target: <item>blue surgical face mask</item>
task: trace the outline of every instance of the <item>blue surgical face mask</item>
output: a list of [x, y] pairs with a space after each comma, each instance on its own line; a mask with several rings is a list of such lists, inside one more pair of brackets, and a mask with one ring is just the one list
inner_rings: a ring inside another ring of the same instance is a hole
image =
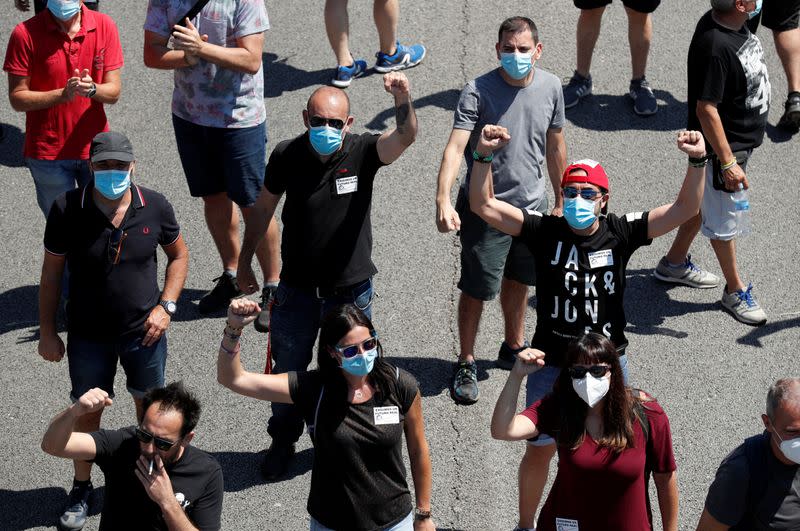
[[47, 0], [47, 7], [55, 17], [63, 21], [69, 20], [79, 12], [81, 3], [80, 0]]
[[365, 376], [371, 372], [374, 362], [378, 355], [377, 347], [361, 354], [358, 354], [350, 358], [342, 358], [341, 364], [341, 368], [345, 371], [355, 376]]
[[579, 196], [574, 198], [567, 198], [564, 200], [563, 215], [569, 225], [575, 229], [584, 229], [592, 225], [597, 218], [595, 211], [595, 201], [586, 200]]
[[130, 170], [94, 170], [94, 187], [99, 193], [110, 200], [114, 200], [120, 198], [128, 189], [130, 185]]
[[533, 67], [532, 57], [532, 53], [504, 52], [500, 54], [501, 64], [506, 73], [512, 78], [516, 80], [519, 80], [527, 76]]
[[343, 131], [329, 126], [321, 126], [317, 127], [311, 127], [309, 131], [309, 136], [310, 142], [315, 151], [321, 155], [326, 156], [331, 154], [338, 150], [342, 143], [343, 137]]
[[762, 6], [762, 0], [757, 0], [755, 9], [751, 12], [748, 13], [749, 20], [750, 19], [755, 18], [760, 13]]

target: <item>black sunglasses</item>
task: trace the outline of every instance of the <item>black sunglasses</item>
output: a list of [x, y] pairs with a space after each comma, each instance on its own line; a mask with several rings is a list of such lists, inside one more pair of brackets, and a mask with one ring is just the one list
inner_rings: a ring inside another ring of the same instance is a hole
[[566, 187], [562, 189], [562, 193], [563, 197], [571, 199], [575, 198], [579, 195], [586, 200], [594, 200], [596, 197], [604, 195], [602, 192], [591, 189], [579, 189], [572, 187]]
[[325, 118], [318, 116], [311, 116], [309, 119], [309, 123], [311, 127], [321, 127], [319, 126], [327, 125], [338, 130], [342, 130], [345, 124], [344, 120], [338, 119]]
[[135, 427], [135, 434], [139, 441], [145, 444], [149, 444], [152, 440], [156, 449], [163, 451], [169, 451], [177, 442], [170, 441], [162, 438], [156, 437], [152, 434], [139, 427]]
[[360, 353], [358, 351], [365, 352], [374, 349], [377, 345], [377, 337], [373, 336], [358, 344], [343, 346], [336, 346], [333, 348], [345, 358], [351, 358]]
[[118, 264], [120, 260], [121, 254], [122, 244], [127, 235], [128, 234], [119, 228], [115, 228], [109, 235], [108, 246], [107, 253], [108, 251], [108, 257], [112, 265]]
[[604, 376], [610, 370], [610, 366], [606, 365], [593, 365], [588, 367], [582, 366], [573, 366], [568, 369], [571, 378], [581, 379], [586, 376], [587, 372], [597, 378]]

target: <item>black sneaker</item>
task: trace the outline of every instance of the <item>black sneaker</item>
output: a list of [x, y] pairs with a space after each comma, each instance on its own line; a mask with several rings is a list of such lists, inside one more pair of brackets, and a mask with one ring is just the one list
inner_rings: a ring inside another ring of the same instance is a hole
[[261, 301], [260, 303], [261, 311], [254, 322], [254, 326], [255, 330], [261, 333], [267, 333], [269, 330], [269, 320], [270, 316], [269, 307], [274, 297], [277, 290], [277, 286], [265, 286], [262, 290]]
[[89, 498], [93, 490], [91, 482], [86, 483], [88, 484], [80, 485], [74, 483], [71, 491], [69, 495], [69, 500], [65, 509], [58, 522], [58, 528], [64, 531], [78, 531], [82, 529], [86, 523], [88, 515], [88, 506]]
[[229, 272], [223, 272], [223, 274], [212, 281], [217, 282], [216, 286], [201, 298], [198, 305], [198, 309], [200, 313], [205, 314], [225, 309], [232, 299], [241, 295], [236, 279]]
[[511, 370], [516, 360], [516, 355], [517, 353], [530, 347], [530, 346], [526, 341], [523, 346], [517, 349], [510, 348], [507, 343], [503, 341], [500, 348], [496, 362], [496, 366], [505, 370]]
[[469, 405], [473, 404], [478, 401], [479, 393], [477, 375], [477, 368], [475, 362], [458, 362], [454, 375], [451, 390], [451, 397], [457, 404]]
[[800, 92], [791, 92], [785, 103], [785, 111], [777, 124], [777, 126], [795, 133], [800, 131]]
[[269, 481], [274, 481], [284, 476], [295, 454], [295, 444], [286, 445], [273, 441], [267, 451], [261, 466], [261, 472], [264, 478]]

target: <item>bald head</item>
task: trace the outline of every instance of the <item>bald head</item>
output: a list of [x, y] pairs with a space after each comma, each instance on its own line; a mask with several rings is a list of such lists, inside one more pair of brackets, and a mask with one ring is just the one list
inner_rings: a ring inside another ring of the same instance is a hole
[[[309, 98], [307, 104], [307, 110], [310, 116], [317, 114], [322, 110], [335, 112], [337, 115], [342, 114], [344, 120], [350, 113], [350, 102], [347, 94], [344, 90], [326, 85], [315, 90]], [[330, 118], [335, 116], [326, 116]]]

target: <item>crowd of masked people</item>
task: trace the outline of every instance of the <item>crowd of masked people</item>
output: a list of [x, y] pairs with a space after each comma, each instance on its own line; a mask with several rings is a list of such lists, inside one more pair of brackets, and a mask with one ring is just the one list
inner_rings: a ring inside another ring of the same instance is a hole
[[[625, 312], [626, 266], [634, 251], [677, 229], [672, 245], [652, 273], [660, 281], [700, 289], [722, 289], [720, 304], [737, 321], [757, 327], [768, 319], [737, 265], [735, 241], [743, 234], [741, 194], [751, 186], [749, 159], [764, 137], [772, 93], [757, 26], [770, 29], [787, 78], [788, 94], [778, 126], [793, 134], [800, 128], [800, 0], [711, 0], [687, 47], [688, 117], [686, 130], [677, 133], [673, 157], [686, 157], [686, 172], [672, 202], [618, 215], [608, 211], [612, 180], [598, 160], [568, 161], [565, 111], [592, 94], [591, 62], [608, 0], [573, 0], [578, 9], [576, 69], [566, 85], [536, 64], [544, 51], [535, 22], [521, 15], [501, 21], [495, 47], [498, 66], [468, 82], [461, 92], [436, 182], [436, 225], [441, 233], [457, 231], [461, 250], [457, 325], [460, 345], [449, 388], [455, 403], [473, 405], [479, 398], [475, 344], [484, 303], [499, 296], [505, 328], [495, 364], [510, 372], [490, 418], [492, 438], [527, 442], [519, 468], [519, 530], [641, 531], [653, 528], [652, 507], [657, 507], [664, 530], [678, 531], [678, 482], [669, 421], [661, 403], [629, 381]], [[433, 531], [438, 507], [431, 494], [432, 471], [419, 387], [414, 375], [389, 363], [381, 343], [380, 315], [374, 317], [371, 204], [377, 174], [414, 144], [419, 129], [406, 70], [423, 62], [427, 48], [398, 41], [399, 0], [374, 1], [374, 21], [379, 39], [374, 68], [394, 106], [395, 126], [380, 134], [354, 132], [352, 103], [344, 89], [368, 71], [367, 61], [351, 54], [347, 0], [325, 0], [324, 22], [336, 63], [330, 83], [309, 93], [299, 136], [281, 141], [267, 154], [262, 53], [269, 20], [263, 0], [149, 0], [144, 28], [144, 65], [173, 71], [172, 125], [190, 195], [202, 199], [206, 223], [219, 255], [222, 272], [197, 306], [202, 315], [227, 310], [217, 356], [217, 381], [235, 393], [271, 403], [270, 443], [260, 470], [267, 481], [283, 480], [305, 427], [315, 447], [307, 507], [311, 530]], [[104, 109], [123, 97], [121, 70], [124, 62], [117, 26], [96, 1], [15, 0], [16, 8], [36, 14], [13, 29], [5, 55], [11, 107], [26, 116], [24, 154], [46, 222], [39, 300], [41, 358], [68, 362], [72, 404], [52, 419], [41, 442], [44, 452], [74, 461], [74, 477], [69, 499], [56, 525], [62, 530], [81, 530], [90, 514], [93, 464], [103, 471], [106, 486], [100, 529], [220, 530], [224, 505], [222, 468], [212, 456], [191, 445], [202, 413], [196, 395], [180, 382], [166, 383], [167, 337], [189, 270], [189, 250], [169, 198], [136, 182], [136, 150], [124, 133], [110, 128]], [[709, 488], [697, 530], [800, 529], [800, 377], [778, 379], [767, 391], [762, 428], [724, 457]], [[630, 104], [642, 121], [660, 110], [646, 74], [656, 0], [624, 0], [631, 59]], [[115, 401], [114, 382], [118, 362], [137, 410], [135, 423], [123, 429], [100, 429], [102, 412]], [[251, 323], [269, 347], [266, 372], [243, 369], [241, 337]], [[699, 231], [708, 238], [719, 262], [721, 277], [693, 262], [689, 250]], [[529, 341], [523, 328], [530, 286], [536, 287], [536, 328]], [[160, 246], [167, 260], [163, 285], [158, 284], [157, 250]], [[545, 498], [550, 462], [557, 453], [559, 469]], [[454, 199], [450, 196], [464, 160], [467, 174]], [[66, 346], [58, 332], [58, 321], [66, 321]], [[651, 476], [658, 499], [652, 505], [648, 492]], [[274, 216], [283, 198], [281, 231]], [[516, 408], [524, 382], [526, 408]], [[413, 482], [407, 482], [403, 439]], [[556, 199], [548, 203], [548, 181]]]

